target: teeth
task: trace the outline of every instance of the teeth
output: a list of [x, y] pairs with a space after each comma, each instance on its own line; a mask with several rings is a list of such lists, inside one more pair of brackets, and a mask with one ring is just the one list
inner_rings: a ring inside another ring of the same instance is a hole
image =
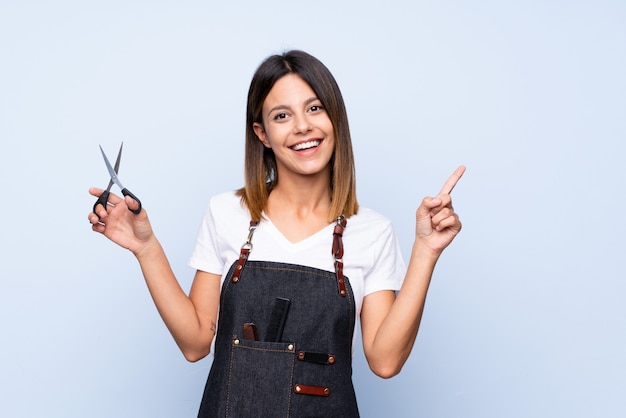
[[297, 151], [307, 149], [313, 148], [319, 146], [320, 142], [319, 140], [313, 140], [311, 141], [310, 141], [298, 144], [292, 147], [292, 149]]

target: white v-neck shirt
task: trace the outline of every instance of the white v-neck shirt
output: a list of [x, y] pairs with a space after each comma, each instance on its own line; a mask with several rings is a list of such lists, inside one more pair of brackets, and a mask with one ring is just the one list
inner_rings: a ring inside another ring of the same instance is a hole
[[[358, 213], [349, 218], [343, 234], [344, 254], [344, 276], [348, 278], [354, 294], [357, 319], [360, 314], [363, 298], [369, 294], [382, 290], [399, 290], [405, 275], [406, 269], [397, 238], [390, 221], [373, 210], [360, 208]], [[212, 197], [200, 226], [195, 247], [188, 264], [193, 268], [210, 273], [221, 275], [223, 281], [232, 264], [238, 259], [241, 247], [247, 240], [250, 221], [250, 214], [233, 191]], [[257, 226], [252, 239], [253, 247], [248, 260], [281, 262], [314, 267], [334, 273], [334, 261], [331, 252], [334, 226], [334, 222], [298, 243], [291, 243], [266, 216]]]

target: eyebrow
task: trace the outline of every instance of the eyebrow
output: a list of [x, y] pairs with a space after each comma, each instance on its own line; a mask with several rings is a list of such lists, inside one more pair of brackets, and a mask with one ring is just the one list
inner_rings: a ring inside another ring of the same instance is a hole
[[[278, 105], [268, 110], [267, 114], [268, 116], [274, 112], [280, 110], [286, 110], [290, 109], [290, 106], [286, 105]], [[304, 105], [307, 105], [311, 103], [319, 100], [319, 98], [315, 96], [314, 96], [304, 101]]]

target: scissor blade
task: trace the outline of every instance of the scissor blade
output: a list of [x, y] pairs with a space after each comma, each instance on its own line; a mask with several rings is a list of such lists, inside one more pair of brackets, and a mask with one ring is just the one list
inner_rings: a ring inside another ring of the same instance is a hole
[[[108, 171], [110, 175], [111, 179], [120, 189], [124, 189], [124, 187], [119, 180], [117, 176], [116, 172], [112, 166], [111, 165], [108, 159], [101, 146], [100, 145], [100, 149], [102, 154]], [[115, 163], [119, 163], [119, 159], [121, 154], [121, 148], [118, 154], [118, 161]], [[119, 168], [119, 164], [117, 164], [118, 168]]]
[[119, 173], [119, 167], [122, 153], [123, 143], [123, 141], [120, 146], [114, 167], [114, 170], [116, 174]]

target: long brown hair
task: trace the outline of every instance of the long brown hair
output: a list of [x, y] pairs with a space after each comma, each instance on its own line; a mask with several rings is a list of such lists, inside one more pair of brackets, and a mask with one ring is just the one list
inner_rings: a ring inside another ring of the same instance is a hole
[[278, 79], [288, 74], [296, 74], [309, 84], [326, 110], [334, 128], [335, 148], [331, 162], [331, 207], [328, 220], [331, 222], [341, 215], [349, 217], [358, 212], [356, 193], [355, 165], [347, 114], [342, 95], [336, 81], [326, 66], [316, 58], [305, 52], [297, 50], [292, 50], [279, 55], [272, 55], [265, 59], [257, 69], [252, 79], [248, 94], [246, 118], [246, 135], [244, 175], [245, 185], [237, 193], [250, 212], [252, 219], [259, 221], [267, 204], [269, 194], [278, 181], [278, 175], [275, 156], [271, 149], [265, 147], [256, 135], [253, 128], [253, 123], [262, 123], [262, 110], [263, 102]]

